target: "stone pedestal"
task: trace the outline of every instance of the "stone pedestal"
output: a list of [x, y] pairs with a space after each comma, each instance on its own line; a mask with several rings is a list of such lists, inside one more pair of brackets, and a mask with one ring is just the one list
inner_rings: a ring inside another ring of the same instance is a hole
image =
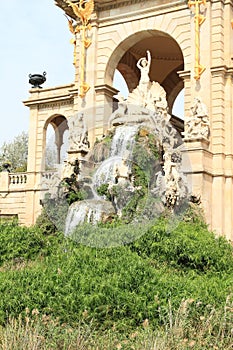
[[187, 174], [189, 186], [193, 195], [201, 198], [201, 204], [205, 213], [206, 219], [208, 224], [211, 224], [211, 218], [212, 186], [212, 154], [209, 150], [209, 141], [205, 139], [185, 139], [184, 141], [183, 160], [184, 158], [183, 171]]

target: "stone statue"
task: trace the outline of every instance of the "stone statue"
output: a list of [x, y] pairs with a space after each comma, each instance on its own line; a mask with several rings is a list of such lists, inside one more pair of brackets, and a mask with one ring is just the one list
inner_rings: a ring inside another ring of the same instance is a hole
[[137, 63], [137, 66], [141, 73], [141, 77], [140, 78], [138, 87], [145, 96], [147, 93], [150, 81], [149, 74], [151, 63], [151, 55], [149, 50], [147, 50], [147, 58], [145, 57], [140, 58]]
[[206, 105], [200, 101], [202, 100], [198, 97], [194, 99], [194, 102], [190, 109], [191, 110], [191, 114], [190, 115], [187, 119], [185, 123], [185, 130], [183, 134], [186, 139], [197, 139], [201, 138], [208, 139], [209, 135], [209, 119]]
[[[182, 154], [180, 149], [181, 143], [181, 139], [179, 133], [172, 125], [170, 121], [171, 117], [168, 112], [168, 105], [166, 96], [166, 92], [162, 86], [157, 82], [150, 82], [149, 73], [151, 62], [151, 54], [147, 49], [147, 57], [141, 57], [137, 63], [137, 67], [140, 69], [141, 75], [139, 84], [133, 91], [129, 93], [127, 100], [118, 95], [119, 104], [117, 109], [111, 116], [109, 120], [109, 126], [128, 125], [134, 125], [141, 124], [148, 127], [157, 137], [157, 147], [164, 148], [163, 165], [162, 170], [155, 174], [154, 189], [150, 192], [154, 195], [159, 196], [163, 204], [172, 210], [174, 209], [174, 206], [182, 202], [186, 197], [189, 191], [185, 177], [182, 173], [181, 169], [182, 159]], [[133, 178], [124, 159], [121, 164], [116, 164], [113, 171], [115, 180], [115, 185], [123, 185], [129, 182], [133, 188]], [[198, 121], [201, 121], [202, 126], [208, 122], [207, 113], [204, 105], [198, 99], [192, 108], [192, 113]]]
[[179, 150], [175, 150], [171, 148], [165, 147], [164, 151], [165, 150], [163, 158], [164, 160], [164, 165], [163, 167], [164, 171], [165, 193], [164, 197], [166, 202], [164, 203], [169, 207], [173, 207], [179, 200], [182, 197], [186, 194], [184, 187], [185, 185], [181, 170], [181, 165], [182, 157]]
[[116, 96], [116, 97], [118, 100], [118, 108], [114, 111], [109, 119], [108, 124], [109, 127], [111, 127], [112, 121], [115, 119], [124, 117], [126, 113], [127, 109], [127, 101], [119, 92]]
[[84, 121], [84, 117], [83, 113], [79, 113], [72, 116], [68, 119], [69, 135], [69, 150], [72, 151], [76, 151], [80, 149], [85, 148], [85, 149], [89, 147], [88, 137], [88, 133], [86, 125]]
[[166, 92], [162, 86], [157, 82], [152, 82], [146, 98], [146, 107], [149, 109], [164, 112], [166, 113], [168, 109], [168, 105], [166, 97]]

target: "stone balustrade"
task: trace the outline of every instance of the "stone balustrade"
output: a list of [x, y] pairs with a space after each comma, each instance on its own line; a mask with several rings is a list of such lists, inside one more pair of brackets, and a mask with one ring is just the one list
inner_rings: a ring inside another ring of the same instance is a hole
[[56, 171], [50, 171], [52, 170], [48, 171], [42, 172], [42, 179], [50, 180]]
[[27, 182], [27, 173], [10, 173], [9, 176], [9, 184], [10, 188], [12, 186], [21, 186], [25, 187], [25, 185]]

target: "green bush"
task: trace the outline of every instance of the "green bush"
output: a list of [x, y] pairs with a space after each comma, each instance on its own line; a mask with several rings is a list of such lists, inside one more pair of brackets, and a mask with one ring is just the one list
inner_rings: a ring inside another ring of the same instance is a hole
[[0, 266], [4, 263], [14, 261], [18, 262], [22, 261], [36, 258], [38, 255], [42, 255], [46, 256], [50, 254], [53, 248], [54, 242], [59, 240], [60, 235], [58, 233], [55, 235], [46, 236], [41, 229], [35, 227], [33, 228], [28, 228], [19, 226], [14, 222], [0, 222]]
[[205, 224], [200, 221], [195, 223], [195, 224], [183, 221], [179, 222], [175, 228], [171, 230], [171, 228], [177, 223], [162, 218], [156, 225], [152, 226], [150, 230], [139, 240], [135, 242], [131, 245], [131, 249], [137, 252], [141, 257], [146, 258], [155, 259], [159, 262], [165, 262], [171, 266], [176, 268], [189, 269], [193, 269], [200, 273], [210, 271], [218, 273], [229, 273], [233, 271], [233, 248], [224, 237], [215, 237], [214, 234], [209, 232]]
[[45, 209], [43, 208], [41, 213], [38, 217], [36, 221], [36, 223], [35, 227], [39, 230], [43, 232], [43, 234], [47, 235], [54, 234], [57, 230], [55, 225], [51, 220], [48, 215]]
[[[60, 323], [66, 323], [75, 326], [84, 318], [88, 322], [92, 321], [95, 327], [107, 329], [111, 327], [124, 332], [134, 329], [142, 324], [144, 320], [148, 319], [152, 329], [164, 324], [169, 317], [169, 303], [172, 303], [173, 309], [178, 309], [182, 300], [191, 299], [196, 300], [190, 307], [189, 316], [193, 323], [198, 323], [201, 315], [209, 312], [207, 306], [211, 305], [217, 309], [223, 308], [227, 295], [231, 294], [233, 281], [232, 272], [232, 247], [223, 239], [217, 239], [209, 233], [204, 225], [182, 222], [172, 233], [165, 229], [169, 220], [162, 219], [149, 228], [145, 227], [143, 236], [131, 245], [105, 249], [95, 248], [80, 245], [71, 240], [55, 235], [43, 235], [37, 228], [28, 229], [10, 225], [4, 225], [0, 226], [1, 252], [1, 262], [20, 257], [27, 259], [33, 259], [23, 266], [8, 268], [2, 268], [0, 276], [0, 321], [3, 325], [8, 317], [16, 317], [26, 309], [38, 309], [40, 313], [49, 315], [53, 318], [59, 317]], [[122, 225], [115, 228], [120, 235], [127, 225]]]

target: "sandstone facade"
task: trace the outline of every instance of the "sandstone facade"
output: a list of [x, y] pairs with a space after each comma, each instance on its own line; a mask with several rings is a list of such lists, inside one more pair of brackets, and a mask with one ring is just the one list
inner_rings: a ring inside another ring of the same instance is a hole
[[[200, 10], [205, 17], [205, 22], [200, 26], [199, 58], [205, 70], [198, 80], [194, 78], [196, 48], [194, 15], [193, 8], [189, 8], [186, 1], [174, 1], [167, 2], [150, 0], [96, 1], [91, 20], [92, 29], [88, 32], [93, 43], [86, 49], [85, 78], [90, 87], [84, 98], [79, 97], [79, 78], [82, 73], [81, 61], [80, 34], [76, 32], [76, 62], [74, 82], [69, 85], [56, 87], [49, 89], [31, 89], [29, 99], [23, 103], [30, 109], [29, 157], [27, 173], [25, 175], [0, 173], [0, 199], [1, 215], [18, 215], [21, 223], [28, 225], [33, 224], [41, 209], [39, 202], [41, 177], [45, 171], [44, 158], [47, 126], [50, 122], [57, 132], [56, 143], [59, 150], [63, 141], [62, 136], [67, 127], [67, 122], [74, 113], [84, 111], [89, 133], [89, 140], [91, 144], [105, 133], [108, 125], [108, 119], [113, 109], [113, 97], [117, 92], [113, 87], [113, 77], [116, 68], [122, 73], [131, 92], [137, 85], [139, 80], [139, 72], [136, 66], [137, 59], [145, 54], [146, 50], [150, 50], [152, 57], [150, 75], [151, 81], [157, 81], [166, 89], [169, 111], [171, 112], [174, 101], [180, 91], [184, 88], [185, 94], [185, 116], [190, 115], [190, 109], [196, 97], [200, 98], [207, 107], [209, 119], [210, 131], [208, 138], [186, 139], [186, 150], [192, 169], [189, 174], [194, 194], [200, 197], [210, 229], [233, 240], [233, 113], [233, 30], [231, 25], [233, 16], [233, 0], [223, 1], [217, 0], [207, 1], [206, 5], [200, 5]], [[72, 10], [64, 0], [56, 0], [56, 4], [72, 18], [76, 19]], [[26, 180], [13, 182], [12, 176], [25, 176]]]

